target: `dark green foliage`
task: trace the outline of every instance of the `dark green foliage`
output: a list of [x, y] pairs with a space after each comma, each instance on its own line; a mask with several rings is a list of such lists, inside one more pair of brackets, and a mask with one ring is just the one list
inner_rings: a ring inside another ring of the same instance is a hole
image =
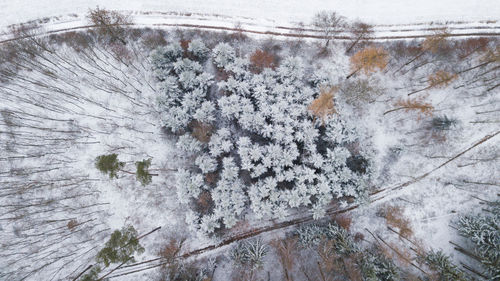
[[493, 280], [500, 280], [500, 201], [489, 203], [489, 208], [485, 214], [470, 216], [461, 216], [458, 222], [459, 227], [458, 232], [474, 244], [474, 251], [479, 258], [481, 263], [486, 271], [486, 274]]
[[355, 155], [357, 156], [352, 156], [348, 158], [347, 157], [346, 164], [347, 166], [350, 170], [359, 174], [365, 174], [367, 170], [369, 164], [367, 160], [362, 156], [360, 155]]
[[152, 176], [148, 171], [148, 170], [151, 164], [151, 159], [143, 160], [135, 163], [136, 165], [136, 177], [139, 182], [144, 186], [152, 182]]
[[175, 262], [164, 267], [160, 268], [160, 281], [195, 281], [212, 280], [207, 276], [214, 270], [210, 266], [206, 267], [200, 267], [196, 264], [192, 263], [175, 263]]
[[97, 281], [99, 273], [102, 271], [101, 267], [97, 266], [93, 266], [89, 271], [89, 272], [77, 280], [82, 281]]
[[99, 252], [96, 258], [99, 263], [103, 263], [107, 267], [112, 263], [122, 263], [133, 262], [134, 260], [133, 256], [136, 252], [140, 254], [144, 252], [144, 248], [139, 244], [137, 237], [137, 232], [132, 226], [128, 226], [118, 230], [114, 231], [110, 238], [106, 243], [104, 248]]
[[424, 257], [420, 257], [424, 259], [423, 260], [429, 267], [431, 269], [437, 273], [437, 277], [436, 281], [465, 281], [469, 280], [464, 273], [457, 268], [457, 266], [452, 263], [449, 256], [445, 255], [442, 251], [431, 251]]
[[431, 126], [433, 130], [441, 131], [445, 130], [449, 130], [451, 127], [455, 125], [457, 121], [454, 119], [450, 119], [445, 115], [446, 116], [438, 117], [434, 117], [431, 122]]
[[97, 157], [95, 167], [104, 174], [109, 174], [110, 179], [111, 178], [117, 178], [117, 172], [124, 167], [125, 163], [118, 160], [118, 158], [117, 154], [111, 154], [107, 155], [102, 155]]

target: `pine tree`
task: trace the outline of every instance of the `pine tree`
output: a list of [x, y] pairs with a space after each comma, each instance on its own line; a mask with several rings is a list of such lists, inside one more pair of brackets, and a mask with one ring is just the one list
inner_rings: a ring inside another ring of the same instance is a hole
[[489, 207], [487, 215], [463, 216], [459, 218], [458, 223], [459, 228], [458, 229], [459, 234], [463, 236], [473, 243], [475, 253], [480, 257], [480, 261], [492, 281], [500, 278], [500, 230], [499, 226], [500, 216], [500, 201], [489, 203]]
[[101, 155], [96, 158], [96, 162], [95, 164], [96, 168], [104, 174], [108, 174], [110, 179], [113, 178], [117, 178], [117, 172], [121, 170], [124, 167], [125, 163], [118, 160], [118, 155], [116, 154], [111, 154], [107, 155]]
[[136, 162], [136, 177], [139, 182], [144, 186], [152, 182], [152, 174], [150, 174], [148, 170], [151, 164], [151, 159], [144, 159], [144, 160]]
[[134, 262], [134, 254], [140, 254], [144, 252], [144, 248], [139, 244], [137, 237], [137, 231], [131, 226], [127, 226], [119, 230], [115, 230], [112, 234], [110, 238], [106, 243], [104, 248], [100, 250], [96, 257], [97, 262], [104, 264], [107, 268], [111, 263], [125, 263]]
[[431, 251], [419, 259], [423, 259], [424, 263], [428, 265], [431, 269], [437, 273], [437, 281], [466, 281], [471, 279], [466, 276], [464, 272], [460, 271], [457, 266], [452, 263], [450, 257], [441, 251]]
[[224, 68], [234, 61], [236, 57], [234, 49], [229, 44], [225, 43], [220, 43], [214, 47], [212, 56], [215, 65], [220, 68]]

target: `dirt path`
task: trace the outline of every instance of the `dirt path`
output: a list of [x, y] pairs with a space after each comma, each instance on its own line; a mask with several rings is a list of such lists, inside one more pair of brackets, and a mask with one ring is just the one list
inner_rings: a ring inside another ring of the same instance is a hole
[[[322, 35], [320, 31], [310, 26], [298, 27], [278, 25], [270, 23], [260, 25], [256, 19], [214, 15], [201, 15], [187, 14], [183, 15], [167, 13], [137, 12], [136, 19], [131, 26], [157, 28], [174, 28], [199, 29], [216, 31], [239, 32], [261, 36], [274, 36], [285, 38], [326, 39], [327, 37]], [[476, 23], [452, 23], [448, 26], [443, 24], [429, 23], [422, 23], [411, 25], [374, 25], [374, 35], [367, 40], [393, 40], [423, 38], [430, 36], [437, 30], [447, 27], [449, 32], [448, 36], [457, 38], [471, 36], [494, 37], [500, 36], [500, 26], [493, 22], [480, 22]], [[79, 16], [70, 20], [55, 18], [42, 22], [34, 21], [27, 23], [36, 25], [39, 31], [35, 36], [41, 36], [72, 31], [80, 31], [95, 27], [88, 24], [84, 16]], [[8, 31], [4, 31], [0, 36], [0, 43], [5, 43], [21, 39], [26, 37], [11, 37]], [[342, 30], [335, 36], [331, 36], [330, 39], [339, 40], [353, 40], [347, 30]]]

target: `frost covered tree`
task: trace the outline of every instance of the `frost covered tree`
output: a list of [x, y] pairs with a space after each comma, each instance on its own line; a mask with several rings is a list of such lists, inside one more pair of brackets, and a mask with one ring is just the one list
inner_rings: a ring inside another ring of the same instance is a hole
[[313, 19], [313, 24], [316, 28], [320, 29], [324, 36], [326, 41], [325, 43], [325, 47], [328, 47], [330, 41], [332, 36], [336, 34], [341, 32], [346, 25], [345, 18], [339, 15], [333, 11], [321, 11], [316, 14]]
[[225, 67], [234, 61], [236, 57], [235, 52], [235, 50], [229, 44], [225, 43], [218, 43], [220, 44], [216, 45], [213, 51], [212, 55], [214, 64], [218, 67], [221, 68]]
[[497, 280], [500, 276], [500, 230], [499, 226], [500, 218], [500, 201], [489, 203], [489, 208], [487, 214], [482, 214], [473, 216], [471, 215], [460, 217], [458, 221], [458, 233], [474, 244], [474, 250], [485, 270], [491, 280]]
[[189, 43], [188, 47], [188, 51], [196, 58], [201, 61], [205, 61], [208, 58], [210, 51], [201, 39], [194, 39]]
[[244, 243], [240, 243], [230, 252], [230, 256], [234, 263], [239, 266], [246, 266], [252, 269], [256, 269], [262, 266], [264, 257], [266, 256], [269, 251], [269, 247], [260, 239], [256, 239]]
[[[334, 107], [335, 99], [332, 86], [332, 78], [322, 74], [311, 75], [302, 60], [294, 57], [285, 58], [278, 67], [263, 67], [256, 72], [249, 56], [237, 57], [233, 48], [225, 43], [220, 43], [213, 50], [210, 57], [219, 71], [225, 73], [226, 78], [216, 83], [217, 95], [199, 89], [200, 85], [208, 89], [212, 80], [197, 84], [198, 77], [209, 77], [200, 63], [183, 57], [180, 47], [172, 44], [151, 54], [161, 88], [158, 103], [164, 110], [164, 123], [175, 132], [181, 132], [176, 146], [194, 156], [194, 166], [188, 170], [179, 170], [177, 187], [180, 202], [191, 203], [204, 190], [209, 191], [214, 204], [213, 212], [204, 215], [192, 214], [186, 218], [192, 227], [210, 234], [221, 227], [234, 227], [248, 205], [257, 218], [284, 218], [291, 208], [310, 207], [315, 219], [323, 217], [332, 200], [339, 200], [343, 207], [347, 198], [361, 198], [366, 190], [370, 177], [369, 160], [365, 158], [364, 151], [352, 153], [345, 146], [359, 141], [355, 127], [342, 118], [342, 111]], [[213, 129], [207, 137], [199, 138], [191, 129], [196, 122], [208, 123]]]
[[442, 281], [466, 281], [471, 279], [455, 265], [452, 262], [450, 256], [446, 255], [441, 251], [431, 251], [424, 256], [419, 257], [431, 269], [436, 272], [436, 279]]
[[184, 52], [179, 43], [174, 43], [166, 47], [162, 47], [153, 51], [151, 55], [152, 66], [159, 84], [161, 94], [157, 95], [157, 101], [162, 114], [163, 125], [175, 132], [186, 128], [195, 116], [206, 119], [210, 119], [211, 108], [210, 104], [206, 104], [202, 107], [203, 102], [206, 101], [209, 88], [212, 83], [212, 76], [204, 71], [202, 65], [198, 62], [183, 57]]

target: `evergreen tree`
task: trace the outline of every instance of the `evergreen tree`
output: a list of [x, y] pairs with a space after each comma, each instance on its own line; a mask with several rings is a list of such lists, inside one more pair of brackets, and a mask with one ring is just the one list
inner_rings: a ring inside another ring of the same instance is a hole
[[107, 267], [112, 263], [123, 263], [134, 262], [134, 254], [136, 253], [140, 254], [144, 252], [144, 248], [139, 244], [137, 237], [137, 232], [132, 226], [128, 226], [123, 228], [120, 230], [115, 230], [112, 234], [110, 238], [106, 243], [104, 248], [100, 250], [97, 255], [96, 259], [99, 263], [103, 263]]
[[437, 273], [437, 281], [464, 281], [471, 280], [465, 274], [465, 273], [459, 270], [457, 266], [453, 264], [449, 256], [445, 254], [441, 251], [434, 251], [432, 250], [424, 256], [418, 258], [423, 259], [424, 263], [428, 265], [431, 269]]
[[144, 186], [152, 182], [152, 175], [150, 174], [148, 170], [151, 164], [151, 159], [145, 159], [143, 160], [135, 163], [136, 165], [136, 177], [139, 182]]
[[499, 225], [500, 219], [500, 201], [496, 201], [488, 204], [489, 208], [486, 214], [462, 216], [458, 219], [459, 233], [470, 241], [471, 241], [474, 246], [474, 250], [477, 255], [487, 274], [491, 280], [496, 280], [500, 279], [500, 229]]

